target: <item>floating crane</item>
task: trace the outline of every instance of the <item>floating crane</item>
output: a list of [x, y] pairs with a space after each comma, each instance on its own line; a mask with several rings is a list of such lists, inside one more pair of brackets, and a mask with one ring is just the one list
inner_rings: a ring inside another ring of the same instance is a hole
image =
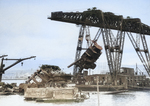
[[[122, 59], [124, 45], [125, 35], [129, 35], [128, 36], [137, 54], [143, 65], [149, 76], [150, 76], [150, 59], [149, 52], [146, 40], [145, 35], [150, 35], [150, 26], [147, 25], [141, 22], [142, 21], [138, 18], [128, 18], [124, 19], [122, 15], [116, 15], [110, 12], [103, 12], [94, 8], [92, 10], [90, 9], [86, 10], [88, 11], [78, 12], [61, 12], [63, 11], [56, 12], [52, 12], [50, 17], [47, 18], [52, 20], [70, 23], [81, 25], [79, 36], [79, 39], [83, 37], [85, 26], [99, 27], [98, 34], [98, 36], [102, 35], [103, 40], [109, 68], [111, 76], [112, 76], [112, 80], [116, 86], [116, 77], [120, 70]], [[77, 61], [79, 59], [82, 48], [82, 39], [80, 42], [78, 39], [78, 43], [75, 61]], [[136, 41], [133, 36], [133, 33], [139, 34], [140, 38], [142, 42], [143, 49], [140, 49], [137, 42]], [[79, 72], [79, 68], [75, 66], [75, 67], [73, 71], [74, 75]], [[117, 35], [115, 37], [112, 30], [116, 30], [117, 31]]]

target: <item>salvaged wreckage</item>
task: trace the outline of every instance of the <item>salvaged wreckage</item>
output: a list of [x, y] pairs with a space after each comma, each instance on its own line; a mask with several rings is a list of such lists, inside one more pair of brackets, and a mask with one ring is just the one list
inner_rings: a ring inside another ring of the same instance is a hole
[[58, 66], [47, 65], [43, 65], [39, 68], [41, 69], [36, 71], [38, 72], [34, 72], [33, 76], [32, 74], [30, 78], [29, 76], [28, 79], [25, 84], [20, 85], [20, 90], [20, 91], [23, 90], [25, 90], [24, 88], [24, 86], [22, 90], [21, 88], [22, 88], [21, 86], [27, 85], [26, 86], [29, 88], [33, 88], [37, 87], [35, 88], [50, 87], [65, 87], [67, 83], [69, 83], [71, 80], [72, 75], [64, 73], [65, 72], [62, 72]]
[[61, 70], [58, 66], [46, 65], [42, 65], [40, 68], [40, 70], [38, 70], [30, 77], [28, 79], [25, 83], [19, 85], [19, 90], [20, 92], [24, 92], [24, 96], [26, 100], [33, 99], [31, 100], [36, 100], [37, 102], [41, 102], [45, 101], [49, 102], [58, 101], [63, 101], [67, 100], [71, 101], [82, 100], [84, 99], [85, 95], [81, 95], [81, 93], [79, 93], [78, 88], [74, 87], [68, 87], [68, 84], [72, 82], [71, 81], [72, 75], [68, 74], [65, 73], [61, 71]]
[[0, 82], [0, 95], [13, 95], [19, 93], [19, 88], [16, 84], [16, 83], [7, 84], [3, 82]]

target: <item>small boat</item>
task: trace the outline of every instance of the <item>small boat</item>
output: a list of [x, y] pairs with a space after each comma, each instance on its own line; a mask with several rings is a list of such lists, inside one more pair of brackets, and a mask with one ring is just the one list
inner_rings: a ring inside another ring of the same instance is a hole
[[118, 91], [113, 91], [105, 93], [106, 94], [117, 94], [121, 93], [128, 92], [128, 90], [116, 90]]

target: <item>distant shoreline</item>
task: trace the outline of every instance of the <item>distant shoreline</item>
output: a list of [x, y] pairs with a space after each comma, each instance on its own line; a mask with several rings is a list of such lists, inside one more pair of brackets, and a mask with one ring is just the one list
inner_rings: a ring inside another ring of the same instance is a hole
[[1, 79], [4, 80], [28, 80], [26, 79]]

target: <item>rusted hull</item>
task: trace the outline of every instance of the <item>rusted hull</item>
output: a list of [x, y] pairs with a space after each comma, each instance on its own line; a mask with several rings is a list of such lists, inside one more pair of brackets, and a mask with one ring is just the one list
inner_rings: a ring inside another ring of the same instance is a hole
[[60, 99], [74, 99], [76, 94], [78, 93], [78, 89], [76, 88], [27, 88], [26, 93], [25, 91], [24, 97], [27, 99], [37, 99], [46, 98], [58, 100], [57, 99], [59, 100]]

